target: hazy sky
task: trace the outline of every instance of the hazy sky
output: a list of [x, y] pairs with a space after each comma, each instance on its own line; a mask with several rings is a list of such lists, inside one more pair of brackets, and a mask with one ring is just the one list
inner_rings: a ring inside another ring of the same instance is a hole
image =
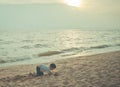
[[82, 2], [80, 7], [79, 8], [75, 7], [67, 6], [69, 5], [64, 4], [62, 0], [0, 0], [0, 30], [6, 29], [10, 30], [11, 29], [67, 29], [86, 28], [94, 28], [95, 26], [96, 30], [98, 28], [100, 29], [104, 27], [105, 28], [111, 28], [120, 29], [120, 4], [119, 6], [120, 0], [81, 0]]
[[4, 3], [7, 4], [5, 3], [14, 4], [27, 4], [30, 3], [28, 4], [33, 3], [59, 3], [64, 1], [62, 0], [0, 0], [0, 3]]

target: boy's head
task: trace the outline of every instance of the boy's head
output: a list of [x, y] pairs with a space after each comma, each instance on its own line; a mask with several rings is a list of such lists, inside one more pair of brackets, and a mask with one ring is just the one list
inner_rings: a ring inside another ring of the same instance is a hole
[[54, 70], [56, 67], [57, 66], [53, 63], [51, 64], [50, 65], [50, 70]]

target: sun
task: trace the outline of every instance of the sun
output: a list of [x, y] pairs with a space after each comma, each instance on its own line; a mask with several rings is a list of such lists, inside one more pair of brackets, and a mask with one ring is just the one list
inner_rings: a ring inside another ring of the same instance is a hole
[[76, 7], [80, 7], [81, 1], [82, 0], [64, 0], [65, 3], [70, 6]]

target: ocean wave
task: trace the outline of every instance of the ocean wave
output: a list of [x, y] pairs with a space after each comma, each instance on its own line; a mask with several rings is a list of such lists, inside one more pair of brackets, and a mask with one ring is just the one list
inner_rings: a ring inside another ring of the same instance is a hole
[[14, 41], [0, 41], [0, 44], [9, 44], [14, 43]]
[[0, 39], [0, 42], [4, 40]]
[[48, 45], [44, 44], [35, 44], [34, 47], [37, 48], [48, 47]]
[[2, 47], [3, 48], [0, 48], [2, 50], [6, 49]]
[[15, 60], [15, 62], [18, 61], [23, 61], [31, 59], [30, 57], [24, 57], [26, 58], [22, 57], [24, 58], [19, 58]]
[[25, 46], [20, 47], [26, 49], [31, 49], [33, 47], [29, 46], [25, 45]]
[[84, 47], [72, 47], [74, 48], [64, 49], [63, 48], [62, 52], [66, 52], [75, 51], [79, 51], [77, 50], [81, 51], [85, 49]]
[[99, 49], [106, 48], [111, 46], [113, 45], [97, 45], [99, 46], [95, 46], [88, 48], [91, 49]]
[[7, 63], [17, 62], [22, 61], [28, 60], [32, 59], [28, 57], [24, 58], [25, 57], [21, 58], [15, 58], [10, 60], [6, 60], [0, 59], [0, 64]]
[[120, 46], [120, 44], [116, 44], [115, 46]]
[[1, 59], [0, 62], [0, 64], [5, 63], [6, 63], [6, 61]]
[[35, 41], [31, 40], [22, 40], [22, 42], [33, 43]]
[[47, 52], [46, 52], [38, 54], [38, 57], [46, 56], [50, 56], [55, 55], [63, 53], [59, 51], [49, 51]]

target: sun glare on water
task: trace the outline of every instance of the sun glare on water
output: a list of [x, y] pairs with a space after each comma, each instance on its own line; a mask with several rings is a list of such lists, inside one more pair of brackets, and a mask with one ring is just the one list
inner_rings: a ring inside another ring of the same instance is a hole
[[80, 7], [81, 3], [81, 0], [64, 0], [65, 3], [70, 6], [76, 7]]

